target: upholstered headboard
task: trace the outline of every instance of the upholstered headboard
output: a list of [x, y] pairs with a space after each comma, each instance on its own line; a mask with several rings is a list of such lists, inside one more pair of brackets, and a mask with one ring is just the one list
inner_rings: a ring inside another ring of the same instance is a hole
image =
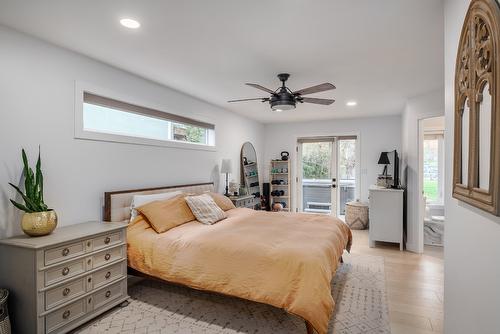
[[188, 193], [202, 193], [208, 191], [214, 191], [214, 183], [201, 183], [197, 184], [193, 184], [152, 188], [139, 189], [123, 190], [119, 191], [105, 192], [104, 197], [105, 202], [104, 205], [103, 221], [120, 222], [128, 221], [130, 218], [130, 208], [133, 196], [140, 194], [142, 195], [149, 194], [163, 193], [175, 191], [182, 191]]

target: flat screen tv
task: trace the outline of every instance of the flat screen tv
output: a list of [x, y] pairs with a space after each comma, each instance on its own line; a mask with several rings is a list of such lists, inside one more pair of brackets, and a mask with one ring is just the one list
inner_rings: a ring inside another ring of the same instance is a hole
[[387, 153], [390, 163], [387, 167], [387, 174], [393, 177], [390, 185], [391, 188], [398, 188], [400, 187], [399, 176], [400, 165], [399, 158], [398, 154], [396, 150], [392, 150], [394, 151], [387, 152]]

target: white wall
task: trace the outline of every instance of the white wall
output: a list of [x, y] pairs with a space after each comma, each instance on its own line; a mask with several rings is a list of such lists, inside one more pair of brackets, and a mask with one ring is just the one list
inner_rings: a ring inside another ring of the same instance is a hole
[[438, 90], [408, 100], [402, 116], [402, 144], [403, 148], [402, 167], [402, 182], [406, 185], [407, 191], [407, 239], [406, 246], [408, 250], [421, 253], [423, 250], [423, 228], [418, 222], [418, 202], [422, 197], [419, 188], [418, 168], [419, 166], [418, 154], [419, 142], [419, 129], [418, 122], [422, 119], [444, 115], [444, 91]]
[[[452, 176], [449, 172], [446, 176], [445, 198], [446, 222], [446, 228], [444, 244], [445, 276], [444, 310], [445, 314], [445, 334], [467, 334], [471, 333], [496, 334], [500, 332], [500, 219], [456, 200], [451, 197], [452, 185]], [[445, 89], [446, 125], [447, 129], [453, 129], [454, 97], [454, 70], [459, 37], [463, 21], [469, 4], [469, 0], [445, 0]], [[446, 171], [452, 171], [453, 131], [447, 131], [445, 139], [446, 151]]]
[[[401, 151], [401, 116], [393, 116], [370, 118], [343, 119], [323, 121], [275, 124], [265, 124], [265, 154], [264, 179], [269, 180], [269, 168], [270, 160], [278, 158], [281, 151], [286, 151], [290, 152], [292, 164], [292, 180], [295, 180], [297, 169], [297, 158], [296, 149], [297, 138], [304, 137], [359, 134], [360, 164], [360, 198], [363, 202], [368, 200], [368, 189], [371, 184], [375, 184], [378, 176], [382, 171], [383, 167], [377, 164], [381, 152], [393, 150]], [[296, 199], [296, 193], [295, 182], [291, 182], [293, 195], [292, 208]]]
[[[7, 182], [19, 183], [21, 175], [20, 151], [23, 146], [34, 161], [38, 145], [41, 144], [45, 184], [45, 197], [48, 205], [56, 209], [61, 226], [101, 218], [102, 192], [120, 189], [214, 181], [223, 187], [223, 180], [216, 169], [222, 158], [233, 158], [234, 179], [239, 179], [239, 152], [244, 141], [254, 142], [259, 157], [263, 157], [263, 125], [173, 90], [88, 58], [0, 26], [0, 155], [0, 238], [19, 233], [20, 213], [8, 202], [15, 194]], [[82, 140], [73, 139], [75, 80], [88, 82], [130, 97], [134, 100], [150, 101], [152, 105], [163, 106], [165, 111], [179, 114], [216, 124], [217, 151], [213, 152]]]

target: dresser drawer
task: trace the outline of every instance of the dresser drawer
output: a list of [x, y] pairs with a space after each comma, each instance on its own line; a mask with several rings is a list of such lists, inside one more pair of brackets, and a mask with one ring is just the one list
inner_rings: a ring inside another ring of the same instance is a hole
[[116, 299], [126, 295], [126, 280], [121, 280], [123, 281], [118, 282], [107, 287], [93, 294], [93, 308], [94, 310]]
[[80, 258], [80, 259], [49, 269], [45, 271], [45, 287], [55, 283], [69, 278], [84, 272], [85, 270], [85, 258]]
[[49, 314], [45, 316], [46, 332], [50, 333], [58, 328], [67, 324], [73, 320], [78, 318], [85, 314], [86, 310], [86, 299], [81, 299]]
[[124, 276], [124, 270], [125, 262], [121, 262], [105, 268], [99, 270], [92, 274], [92, 282], [91, 289], [95, 289], [99, 287], [115, 280], [116, 279]]
[[81, 240], [76, 242], [53, 248], [50, 248], [44, 251], [44, 259], [45, 265], [49, 265], [57, 263], [77, 256], [85, 253], [85, 241]]
[[122, 234], [121, 230], [113, 233], [105, 234], [98, 236], [97, 237], [92, 239], [93, 249], [94, 250], [98, 250], [112, 245], [117, 244], [123, 241]]
[[245, 200], [244, 206], [246, 207], [253, 206], [254, 204], [254, 199], [252, 198], [250, 199]]
[[73, 299], [85, 293], [86, 292], [85, 285], [85, 279], [83, 277], [69, 283], [52, 289], [45, 292], [45, 305], [46, 311], [58, 305]]
[[98, 268], [116, 260], [123, 258], [124, 258], [124, 250], [123, 246], [119, 246], [121, 247], [117, 247], [100, 252], [92, 256], [92, 268]]

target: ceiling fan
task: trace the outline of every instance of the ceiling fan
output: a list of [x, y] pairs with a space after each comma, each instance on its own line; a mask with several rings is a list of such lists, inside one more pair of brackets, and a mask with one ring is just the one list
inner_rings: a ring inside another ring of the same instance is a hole
[[269, 102], [272, 110], [278, 112], [294, 109], [297, 103], [311, 103], [315, 104], [328, 105], [332, 104], [336, 100], [330, 99], [303, 97], [305, 95], [331, 90], [336, 88], [332, 83], [325, 83], [302, 89], [292, 92], [289, 88], [285, 86], [285, 83], [288, 79], [290, 75], [286, 73], [282, 73], [277, 76], [283, 85], [274, 91], [260, 85], [251, 83], [246, 83], [246, 85], [256, 88], [271, 94], [270, 97], [230, 100], [229, 103], [246, 101], [259, 100], [262, 102]]

